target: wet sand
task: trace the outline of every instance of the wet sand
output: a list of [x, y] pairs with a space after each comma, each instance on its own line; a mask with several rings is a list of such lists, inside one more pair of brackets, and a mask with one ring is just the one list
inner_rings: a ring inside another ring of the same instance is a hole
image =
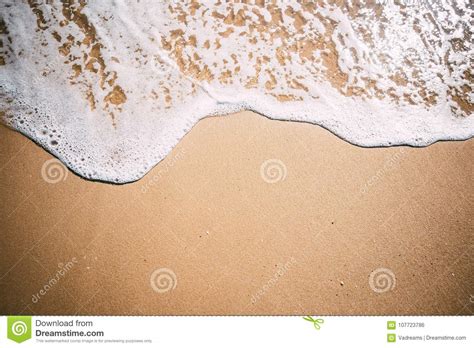
[[[87, 181], [60, 168], [58, 177], [49, 177], [43, 167], [53, 157], [19, 133], [0, 127], [0, 205], [1, 227], [0, 250], [0, 314], [150, 314], [373, 314], [472, 314], [474, 310], [472, 263], [474, 141], [437, 143], [426, 148], [397, 147], [365, 149], [351, 145], [319, 127], [301, 123], [271, 121], [250, 112], [202, 120], [178, 145], [169, 156], [138, 182], [121, 186]], [[156, 281], [162, 267], [171, 272], [170, 285]], [[377, 283], [379, 270], [385, 275]]]

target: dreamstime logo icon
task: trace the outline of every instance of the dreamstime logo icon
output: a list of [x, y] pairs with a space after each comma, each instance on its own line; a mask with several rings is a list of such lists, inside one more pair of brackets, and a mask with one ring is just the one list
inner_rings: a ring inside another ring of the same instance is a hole
[[394, 289], [396, 284], [396, 278], [394, 273], [390, 269], [384, 268], [378, 268], [371, 273], [369, 277], [369, 284], [371, 289], [375, 292], [379, 293], [383, 293]]
[[28, 330], [28, 328], [25, 322], [21, 321], [17, 321], [13, 323], [12, 328], [12, 333], [16, 336], [21, 336], [27, 334]]
[[53, 277], [46, 283], [43, 286], [37, 293], [32, 295], [32, 303], [36, 303], [50, 291], [55, 285], [59, 283], [61, 279], [65, 277], [68, 271], [69, 272], [78, 262], [76, 258], [77, 257], [73, 257], [71, 261], [69, 261], [65, 264], [59, 263], [58, 265], [58, 269]]
[[287, 173], [287, 169], [285, 164], [281, 160], [277, 159], [268, 159], [261, 164], [260, 170], [260, 174], [263, 180], [268, 183], [273, 184], [285, 180]]
[[163, 166], [165, 167], [160, 166], [160, 168], [156, 174], [154, 174], [152, 178], [147, 182], [143, 185], [141, 189], [142, 193], [145, 193], [156, 184], [157, 184], [159, 180], [171, 170], [173, 166], [175, 166], [179, 160], [180, 160], [184, 157], [185, 153], [184, 149], [178, 151], [175, 155], [167, 160], [165, 165]]
[[150, 282], [151, 286], [155, 292], [160, 293], [164, 293], [172, 290], [176, 288], [177, 284], [177, 277], [175, 273], [171, 269], [165, 268], [155, 269], [150, 278]]
[[254, 304], [258, 301], [271, 289], [276, 286], [281, 277], [285, 275], [290, 269], [297, 262], [295, 258], [291, 257], [286, 263], [280, 266], [269, 280], [251, 297], [251, 303]]
[[391, 156], [391, 157], [387, 159], [382, 167], [378, 169], [376, 173], [371, 176], [361, 187], [360, 190], [361, 194], [367, 194], [371, 188], [380, 182], [387, 175], [393, 170], [399, 167], [405, 153], [405, 149], [401, 148]]
[[42, 167], [41, 171], [41, 175], [44, 181], [51, 184], [55, 184], [61, 181], [65, 181], [67, 177], [68, 173], [67, 169], [59, 160], [55, 159], [50, 159], [45, 162]]
[[7, 333], [7, 338], [18, 343], [21, 343], [31, 338], [32, 334], [31, 325], [32, 319], [31, 321], [31, 316], [12, 316], [7, 318], [7, 326], [8, 324]]

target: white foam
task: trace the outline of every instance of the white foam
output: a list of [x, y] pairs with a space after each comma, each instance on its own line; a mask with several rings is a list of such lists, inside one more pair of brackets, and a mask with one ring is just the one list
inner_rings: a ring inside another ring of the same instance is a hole
[[235, 4], [213, 1], [194, 2], [176, 1], [165, 4], [153, 0], [131, 1], [118, 0], [114, 2], [95, 1], [85, 6], [76, 3], [70, 10], [61, 3], [30, 5], [17, 1], [2, 1], [0, 16], [4, 22], [0, 55], [6, 64], [0, 67], [0, 110], [7, 112], [3, 122], [28, 136], [59, 158], [77, 173], [87, 178], [121, 183], [137, 180], [164, 158], [193, 125], [206, 116], [250, 109], [274, 119], [300, 121], [321, 125], [350, 142], [362, 146], [386, 146], [402, 144], [425, 146], [439, 140], [468, 139], [474, 135], [472, 76], [472, 29], [469, 22], [473, 12], [468, 0], [454, 3], [418, 1], [409, 6], [387, 5], [373, 5], [373, 1], [338, 7], [327, 2], [317, 5], [311, 1], [276, 1], [276, 5]]

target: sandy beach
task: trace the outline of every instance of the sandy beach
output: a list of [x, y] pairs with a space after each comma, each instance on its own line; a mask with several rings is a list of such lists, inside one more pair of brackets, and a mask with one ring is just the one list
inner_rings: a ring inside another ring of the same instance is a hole
[[[19, 133], [0, 126], [0, 214], [1, 218], [0, 263], [0, 314], [162, 315], [201, 314], [230, 315], [284, 314], [361, 315], [405, 314], [418, 315], [472, 315], [474, 309], [472, 261], [474, 141], [440, 142], [425, 148], [396, 147], [388, 148], [363, 148], [351, 145], [322, 128], [306, 124], [270, 120], [249, 111], [233, 115], [207, 118], [199, 122], [168, 156], [141, 180], [127, 185], [115, 185], [84, 180], [55, 162], [50, 154]], [[46, 167], [56, 163], [56, 174]]]

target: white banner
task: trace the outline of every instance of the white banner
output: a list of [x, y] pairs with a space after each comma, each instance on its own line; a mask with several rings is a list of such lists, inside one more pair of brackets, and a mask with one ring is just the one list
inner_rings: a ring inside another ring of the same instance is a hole
[[440, 317], [402, 316], [357, 317], [280, 316], [264, 317], [118, 317], [16, 316], [16, 317], [0, 317], [0, 347], [18, 347], [18, 342], [23, 347], [37, 346], [56, 347], [86, 345], [90, 347], [119, 346], [190, 347], [314, 347], [334, 346], [393, 347], [399, 346], [414, 347], [474, 347], [474, 316]]

